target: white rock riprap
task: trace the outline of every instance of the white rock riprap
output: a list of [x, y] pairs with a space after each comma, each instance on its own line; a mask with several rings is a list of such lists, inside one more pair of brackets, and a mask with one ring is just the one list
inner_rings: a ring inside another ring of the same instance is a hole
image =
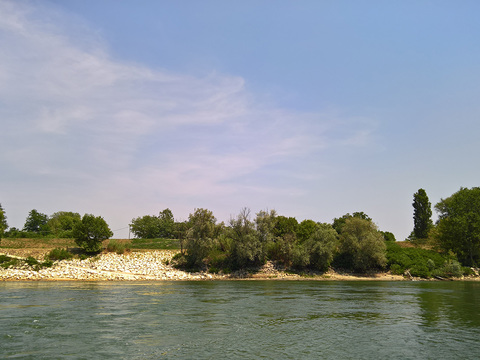
[[94, 258], [83, 260], [74, 259], [57, 261], [51, 268], [44, 268], [38, 271], [33, 270], [27, 266], [6, 269], [0, 268], [0, 280], [204, 280], [216, 278], [222, 278], [222, 276], [205, 273], [188, 273], [174, 268], [169, 264], [172, 258], [175, 253], [167, 251], [153, 251], [155, 252], [133, 253], [121, 255], [114, 253], [108, 253], [102, 254]]

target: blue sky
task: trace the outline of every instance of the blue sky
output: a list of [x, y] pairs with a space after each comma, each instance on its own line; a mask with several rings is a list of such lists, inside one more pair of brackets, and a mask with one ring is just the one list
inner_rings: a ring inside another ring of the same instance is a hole
[[127, 225], [133, 217], [156, 213], [168, 207], [178, 220], [185, 220], [196, 207], [210, 208], [219, 221], [226, 221], [246, 206], [253, 211], [276, 209], [279, 214], [327, 222], [348, 212], [363, 211], [370, 215], [382, 231], [391, 231], [402, 241], [413, 228], [412, 194], [424, 187], [433, 205], [463, 187], [479, 186], [480, 78], [480, 23], [478, 17], [480, 2], [471, 1], [145, 1], [84, 0], [0, 1], [0, 201], [7, 214], [9, 225], [21, 228], [31, 208], [49, 214], [58, 211], [74, 211], [104, 216], [117, 237], [128, 237]]

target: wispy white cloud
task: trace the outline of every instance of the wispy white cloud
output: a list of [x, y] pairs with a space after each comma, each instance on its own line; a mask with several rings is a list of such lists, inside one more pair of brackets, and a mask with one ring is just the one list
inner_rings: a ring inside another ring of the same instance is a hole
[[[14, 179], [24, 178], [16, 191], [36, 195], [39, 201], [59, 197], [72, 198], [72, 188], [83, 198], [77, 202], [111, 200], [110, 216], [128, 221], [120, 204], [127, 199], [134, 210], [149, 201], [158, 203], [162, 199], [199, 206], [203, 198], [235, 196], [244, 189], [250, 193], [269, 193], [273, 187], [280, 194], [282, 189], [291, 194], [301, 190], [301, 184], [277, 185], [270, 181], [268, 185], [255, 180], [246, 183], [237, 180], [257, 174], [273, 164], [284, 164], [283, 174], [288, 173], [288, 163], [304, 161], [326, 161], [320, 157], [312, 160], [313, 155], [333, 146], [366, 146], [371, 140], [372, 123], [344, 120], [338, 121], [338, 116], [300, 113], [257, 103], [254, 94], [249, 93], [242, 78], [213, 72], [205, 76], [184, 75], [125, 62], [112, 58], [95, 33], [86, 29], [71, 31], [70, 26], [51, 13], [24, 2], [0, 1], [0, 38], [2, 45], [0, 52], [0, 113], [3, 130], [0, 134], [0, 166], [8, 173], [0, 177], [0, 181], [5, 188], [15, 189]], [[311, 179], [313, 173], [306, 171], [303, 177]], [[294, 177], [297, 181], [303, 175], [296, 173]], [[49, 188], [49, 193], [38, 190]]]

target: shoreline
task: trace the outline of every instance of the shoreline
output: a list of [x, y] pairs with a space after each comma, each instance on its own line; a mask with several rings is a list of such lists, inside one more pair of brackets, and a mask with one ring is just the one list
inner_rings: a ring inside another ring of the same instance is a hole
[[[410, 281], [414, 280], [425, 281], [440, 281], [435, 279], [429, 279], [407, 278], [401, 275], [394, 275], [386, 272], [363, 274], [339, 273], [332, 270], [322, 274], [318, 273], [310, 273], [306, 275], [302, 275], [285, 271], [285, 269], [276, 267], [274, 263], [268, 262], [257, 271], [251, 272], [243, 270], [227, 274], [216, 274], [205, 272], [188, 272], [177, 269], [170, 265], [172, 258], [178, 251], [158, 250], [145, 252], [133, 252], [126, 254], [102, 253], [95, 257], [83, 260], [75, 259], [55, 261], [52, 267], [41, 269], [37, 271], [25, 264], [5, 269], [0, 268], [0, 281], [204, 281], [227, 280], [233, 281], [254, 280], [288, 280], [303, 281], [307, 280], [316, 281]], [[464, 278], [453, 280], [478, 281], [480, 278]], [[14, 257], [13, 252], [5, 251], [4, 255]]]

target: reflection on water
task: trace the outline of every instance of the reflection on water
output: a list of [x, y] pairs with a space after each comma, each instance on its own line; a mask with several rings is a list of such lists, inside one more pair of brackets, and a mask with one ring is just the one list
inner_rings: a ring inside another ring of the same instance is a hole
[[187, 358], [292, 358], [357, 359], [386, 358], [451, 358], [476, 359], [480, 353], [478, 341], [480, 333], [480, 284], [463, 282], [394, 282], [239, 281], [211, 282], [6, 282], [0, 284], [0, 353], [3, 358], [47, 359], [68, 357], [73, 359], [108, 358], [130, 359]]

